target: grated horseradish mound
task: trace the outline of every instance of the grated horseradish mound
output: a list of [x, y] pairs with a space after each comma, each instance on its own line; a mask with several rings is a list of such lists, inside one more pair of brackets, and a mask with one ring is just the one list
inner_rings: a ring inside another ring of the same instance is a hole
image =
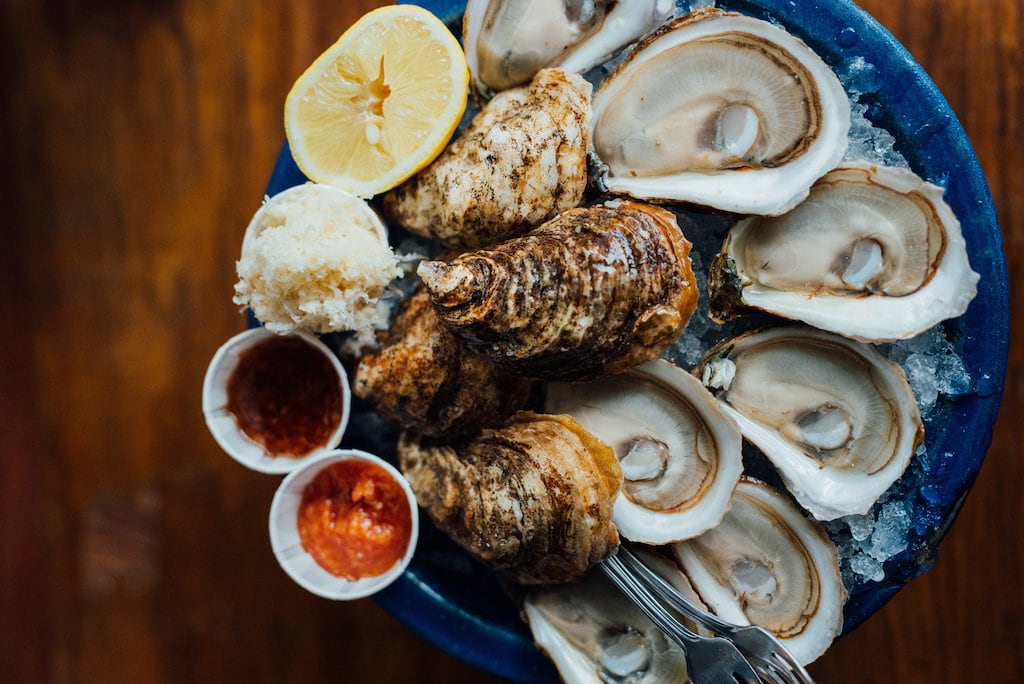
[[397, 260], [387, 241], [386, 228], [372, 208], [363, 200], [331, 186], [308, 183], [286, 190], [265, 201], [248, 226], [236, 270], [239, 279], [235, 286], [234, 302], [249, 309], [268, 329], [281, 333], [299, 329], [315, 333], [354, 331], [365, 337], [372, 335], [375, 327], [386, 323], [378, 312], [377, 302], [391, 281], [401, 274]]

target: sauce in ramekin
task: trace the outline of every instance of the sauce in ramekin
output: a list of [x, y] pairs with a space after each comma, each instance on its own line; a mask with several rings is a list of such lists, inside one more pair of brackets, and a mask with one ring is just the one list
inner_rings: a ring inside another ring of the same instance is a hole
[[316, 449], [327, 446], [342, 419], [343, 402], [338, 372], [325, 355], [298, 336], [272, 336], [265, 339], [241, 353], [227, 384], [227, 409], [235, 418], [241, 430], [251, 439], [260, 444], [271, 454], [295, 458], [302, 457]]
[[408, 498], [404, 489], [384, 468], [368, 461], [352, 459], [333, 463], [324, 467], [304, 489], [298, 512], [297, 526], [302, 546], [322, 568], [333, 575], [352, 580], [382, 575], [402, 559], [411, 541], [413, 521]]

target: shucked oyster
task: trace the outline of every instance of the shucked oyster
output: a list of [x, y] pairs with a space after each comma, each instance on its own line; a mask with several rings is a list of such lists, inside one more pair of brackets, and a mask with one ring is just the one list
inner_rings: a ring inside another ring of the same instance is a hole
[[424, 290], [420, 288], [404, 305], [395, 320], [382, 347], [364, 357], [357, 368], [353, 385], [354, 394], [369, 401], [383, 417], [430, 436], [462, 435], [473, 433], [484, 427], [495, 427], [525, 405], [532, 384], [503, 372], [487, 360], [467, 350], [439, 320]]
[[819, 520], [829, 520], [846, 515], [866, 512], [886, 489], [902, 475], [924, 434], [915, 398], [900, 367], [881, 356], [872, 346], [805, 326], [788, 326], [751, 332], [723, 342], [710, 350], [694, 371], [713, 392], [727, 412], [735, 418], [745, 438], [757, 445], [769, 458], [798, 502]]
[[635, 197], [690, 202], [739, 213], [778, 214], [798, 203], [816, 179], [839, 163], [845, 153], [850, 122], [849, 99], [835, 74], [806, 44], [772, 23], [711, 8], [702, 8], [669, 23], [640, 42], [618, 68], [607, 76], [594, 96], [592, 149], [603, 167], [599, 183], [612, 192]]
[[857, 339], [879, 342], [915, 337], [944, 319], [961, 315], [975, 295], [979, 275], [971, 270], [958, 220], [942, 198], [942, 190], [905, 169], [876, 166], [867, 162], [849, 162], [826, 175], [814, 185], [808, 198], [786, 214], [774, 218], [750, 217], [734, 225], [708, 274], [712, 316], [724, 321], [737, 316], [745, 306], [761, 309]]
[[541, 71], [528, 86], [509, 90], [494, 98], [474, 119], [468, 130], [447, 147], [434, 162], [384, 197], [384, 209], [388, 218], [417, 234], [440, 241], [450, 247], [477, 247], [494, 243], [522, 233], [579, 204], [588, 183], [587, 168], [591, 85], [580, 76], [553, 69]]
[[685, 656], [681, 649], [660, 630], [600, 572], [591, 572], [578, 583], [536, 589], [525, 598], [523, 610], [536, 643], [554, 662], [564, 682], [603, 684], [610, 682], [628, 682], [639, 684], [687, 681]]
[[624, 475], [623, 485], [612, 517], [622, 537], [633, 541], [662, 544], [695, 536], [719, 523], [742, 472], [742, 436], [736, 423], [718, 404], [712, 394], [693, 376], [665, 360], [657, 359], [622, 374], [604, 377], [588, 383], [549, 383], [544, 409], [549, 412], [570, 414], [594, 435], [614, 449]]
[[670, 17], [674, 10], [674, 0], [514, 0], [467, 0], [462, 33], [466, 56], [476, 92], [483, 97], [528, 82], [541, 68], [556, 67], [581, 74], [610, 58], [615, 52], [654, 29]]
[[689, 257], [690, 244], [684, 237], [672, 212], [651, 205], [623, 200], [568, 211], [526, 235], [489, 248], [463, 254], [449, 261], [422, 261], [418, 271], [442, 320], [473, 349], [511, 372], [527, 377], [570, 380], [590, 379], [600, 374], [620, 372], [659, 356], [678, 337], [696, 306], [697, 291]]
[[761, 482], [745, 478], [737, 487], [729, 510], [719, 525], [696, 538], [676, 543], [672, 547], [684, 572], [709, 609], [725, 620], [737, 624], [756, 624], [770, 631], [805, 665], [822, 655], [841, 630], [847, 593], [841, 579], [836, 548], [820, 526], [805, 517], [790, 500]]

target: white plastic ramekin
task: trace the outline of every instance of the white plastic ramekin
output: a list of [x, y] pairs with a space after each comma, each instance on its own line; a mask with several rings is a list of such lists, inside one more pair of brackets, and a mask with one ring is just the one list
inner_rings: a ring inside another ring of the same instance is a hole
[[[416, 499], [408, 483], [398, 470], [381, 458], [361, 450], [334, 450], [305, 463], [285, 477], [275, 494], [270, 508], [269, 531], [273, 553], [284, 571], [297, 583], [308, 591], [325, 598], [335, 600], [351, 600], [366, 597], [383, 589], [396, 580], [405, 570], [412, 558], [418, 541], [419, 523]], [[411, 534], [405, 553], [392, 567], [382, 574], [352, 581], [332, 574], [320, 566], [301, 544], [298, 529], [298, 514], [304, 490], [325, 467], [350, 459], [364, 460], [382, 468], [403, 488], [410, 509], [411, 519]]]
[[302, 332], [286, 333], [290, 336], [300, 338], [323, 355], [332, 364], [339, 378], [338, 390], [341, 396], [341, 418], [339, 424], [326, 443], [299, 457], [273, 455], [243, 432], [235, 418], [228, 410], [228, 382], [243, 352], [278, 334], [263, 328], [253, 328], [231, 338], [216, 352], [205, 375], [203, 387], [203, 411], [208, 428], [217, 442], [225, 452], [241, 464], [260, 472], [277, 474], [290, 472], [339, 445], [348, 424], [351, 402], [351, 393], [346, 372], [335, 354], [315, 336]]

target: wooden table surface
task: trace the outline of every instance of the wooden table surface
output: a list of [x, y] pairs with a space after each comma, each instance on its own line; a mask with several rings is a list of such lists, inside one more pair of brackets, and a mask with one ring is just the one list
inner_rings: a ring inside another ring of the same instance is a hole
[[[249, 472], [223, 455], [205, 429], [200, 409], [201, 377], [214, 350], [245, 323], [230, 300], [241, 233], [259, 202], [283, 137], [281, 106], [292, 81], [353, 19], [380, 2], [254, 0], [113, 2], [3, 0], [0, 49], [9, 76], [2, 90], [5, 224], [0, 252], [0, 391], [0, 678], [13, 682], [402, 682], [497, 681], [428, 646], [369, 600], [340, 605], [314, 598], [287, 579], [270, 554], [264, 517], [278, 479]], [[1012, 349], [1002, 411], [983, 470], [932, 571], [912, 582], [866, 624], [842, 640], [810, 669], [820, 682], [1024, 682], [1024, 564], [1021, 431], [1023, 355]], [[1022, 142], [1024, 0], [863, 0], [859, 3], [894, 33], [933, 77], [967, 130], [989, 180], [1004, 235], [1010, 278], [1015, 283], [1024, 257], [1024, 146]]]

